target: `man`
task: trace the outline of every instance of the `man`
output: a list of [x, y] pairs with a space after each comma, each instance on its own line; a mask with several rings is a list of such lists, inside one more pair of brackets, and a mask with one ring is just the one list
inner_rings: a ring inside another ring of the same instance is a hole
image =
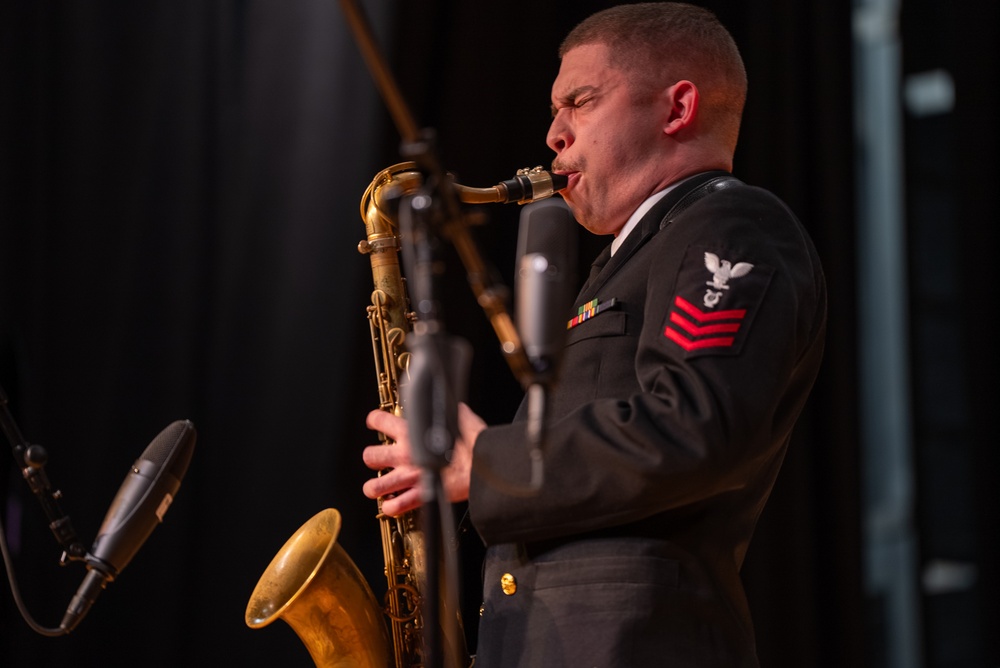
[[[773, 485], [793, 428], [819, 369], [825, 329], [825, 285], [818, 257], [805, 231], [785, 205], [768, 192], [740, 183], [729, 174], [746, 90], [744, 66], [731, 37], [709, 12], [682, 3], [643, 3], [601, 11], [574, 28], [560, 49], [561, 67], [552, 89], [553, 120], [546, 141], [556, 154], [552, 170], [570, 177], [563, 195], [580, 223], [594, 234], [615, 234], [579, 295], [575, 310], [591, 316], [571, 319], [559, 383], [552, 393], [544, 453], [545, 485], [537, 495], [523, 499], [490, 482], [500, 477], [523, 484], [530, 478], [523, 422], [489, 428], [466, 406], [459, 406], [460, 438], [443, 482], [452, 501], [468, 499], [472, 523], [488, 548], [476, 666], [558, 666], [756, 666], [755, 640], [739, 573], [753, 528]], [[419, 506], [419, 472], [410, 464], [405, 420], [375, 410], [366, 424], [396, 440], [396, 445], [367, 447], [363, 457], [369, 468], [394, 470], [364, 484], [368, 497], [392, 495], [382, 506], [391, 515]]]

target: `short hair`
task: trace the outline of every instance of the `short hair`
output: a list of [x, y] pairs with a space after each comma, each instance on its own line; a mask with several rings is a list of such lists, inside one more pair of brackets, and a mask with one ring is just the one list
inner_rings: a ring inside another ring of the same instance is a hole
[[591, 44], [602, 44], [608, 47], [611, 66], [626, 72], [633, 90], [637, 95], [667, 86], [683, 79], [692, 81], [699, 89], [702, 113], [734, 148], [746, 97], [747, 77], [742, 58], [732, 36], [711, 11], [688, 4], [676, 2], [647, 2], [617, 6], [593, 14], [575, 27], [566, 37], [559, 48], [559, 58], [575, 47]]

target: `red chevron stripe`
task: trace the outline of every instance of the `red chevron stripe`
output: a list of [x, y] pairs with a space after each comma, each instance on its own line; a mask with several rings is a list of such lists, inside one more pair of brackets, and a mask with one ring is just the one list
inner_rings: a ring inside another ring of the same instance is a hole
[[688, 339], [682, 334], [669, 327], [665, 329], [665, 336], [679, 345], [687, 351], [713, 347], [731, 347], [734, 342], [734, 337], [719, 337], [704, 339], [693, 341]]
[[698, 308], [680, 296], [675, 296], [675, 305], [699, 321], [711, 321], [729, 319], [742, 319], [746, 313], [746, 309], [738, 309], [708, 312], [703, 311]]
[[696, 325], [676, 312], [672, 312], [669, 320], [694, 336], [703, 336], [708, 334], [731, 333], [735, 334], [740, 329], [741, 323], [731, 323], [708, 325], [700, 326]]

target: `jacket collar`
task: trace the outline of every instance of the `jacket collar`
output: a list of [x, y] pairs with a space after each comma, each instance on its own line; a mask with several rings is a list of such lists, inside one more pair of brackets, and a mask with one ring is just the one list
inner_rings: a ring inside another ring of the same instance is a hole
[[713, 179], [730, 174], [728, 172], [716, 170], [702, 173], [689, 177], [654, 205], [643, 217], [618, 249], [612, 257], [610, 243], [604, 248], [592, 265], [590, 277], [583, 287], [577, 299], [577, 304], [589, 301], [593, 296], [619, 268], [661, 228], [661, 223], [666, 220], [676, 206], [692, 192]]

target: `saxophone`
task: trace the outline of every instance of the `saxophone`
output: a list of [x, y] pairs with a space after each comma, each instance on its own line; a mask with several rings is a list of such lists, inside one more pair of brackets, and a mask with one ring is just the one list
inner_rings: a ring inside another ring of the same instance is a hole
[[[260, 628], [283, 618], [303, 641], [317, 667], [412, 668], [423, 667], [421, 601], [426, 570], [424, 538], [416, 511], [393, 518], [382, 513], [382, 499], [377, 500], [387, 589], [381, 606], [358, 568], [336, 541], [342, 521], [337, 509], [324, 509], [300, 527], [278, 552], [257, 583], [246, 609], [245, 622], [252, 628]], [[404, 162], [378, 172], [361, 199], [361, 212], [367, 235], [357, 248], [371, 260], [374, 288], [367, 308], [378, 387], [380, 409], [402, 416], [401, 387], [405, 385], [410, 356], [404, 346], [415, 317], [411, 311], [399, 260], [400, 243], [398, 225], [388, 211], [387, 196], [412, 193], [422, 186], [423, 178], [413, 162]], [[565, 177], [536, 168], [519, 170], [514, 178], [490, 188], [474, 188], [452, 183], [459, 200], [466, 203], [517, 202], [522, 204], [548, 197], [565, 186]], [[440, 611], [445, 636], [442, 645], [443, 665], [448, 668], [471, 666], [457, 609]], [[517, 338], [501, 307], [487, 308], [505, 350], [521, 353]], [[466, 238], [460, 235], [454, 238], [466, 264], [479, 265]]]

